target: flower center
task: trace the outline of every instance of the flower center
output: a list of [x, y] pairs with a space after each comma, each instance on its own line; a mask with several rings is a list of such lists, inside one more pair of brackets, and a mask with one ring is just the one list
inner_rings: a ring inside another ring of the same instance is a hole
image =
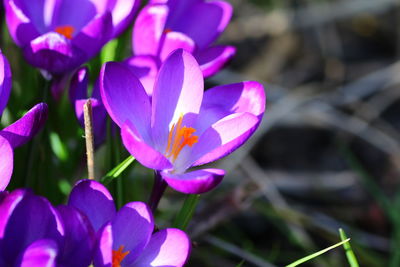
[[120, 267], [123, 260], [130, 252], [129, 251], [123, 252], [124, 248], [124, 247], [122, 244], [117, 251], [113, 250], [112, 253], [112, 267]]
[[198, 136], [192, 134], [197, 130], [191, 127], [182, 126], [183, 115], [181, 115], [177, 123], [173, 124], [169, 132], [167, 147], [165, 152], [165, 156], [170, 159], [174, 162], [183, 148], [187, 145], [191, 147], [198, 142]]
[[64, 36], [69, 39], [72, 39], [72, 34], [73, 34], [75, 30], [73, 26], [69, 25], [65, 25], [61, 26], [57, 26], [54, 31]]
[[164, 34], [166, 34], [173, 31], [171, 30], [173, 29], [168, 28], [167, 27], [164, 31]]

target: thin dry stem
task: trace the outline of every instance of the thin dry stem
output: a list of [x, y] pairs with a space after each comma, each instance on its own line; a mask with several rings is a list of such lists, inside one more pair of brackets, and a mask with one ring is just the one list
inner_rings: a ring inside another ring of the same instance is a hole
[[88, 179], [92, 179], [93, 180], [95, 179], [94, 162], [94, 145], [93, 126], [92, 105], [90, 98], [84, 105], [84, 119], [85, 131], [86, 149], [87, 159], [88, 175]]

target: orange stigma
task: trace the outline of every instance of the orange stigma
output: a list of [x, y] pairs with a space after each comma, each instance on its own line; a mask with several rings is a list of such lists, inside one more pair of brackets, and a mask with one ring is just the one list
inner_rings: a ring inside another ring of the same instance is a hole
[[129, 251], [123, 252], [124, 248], [124, 247], [122, 244], [117, 251], [113, 250], [112, 253], [112, 267], [120, 267], [123, 260], [129, 253]]
[[198, 142], [198, 136], [192, 135], [196, 130], [191, 127], [182, 126], [183, 115], [181, 115], [177, 123], [172, 125], [169, 133], [167, 147], [165, 153], [166, 157], [172, 159], [172, 162], [174, 162], [183, 148], [187, 145], [191, 147]]
[[172, 30], [168, 28], [167, 27], [164, 31], [164, 34], [166, 34], [170, 32], [172, 32]]
[[54, 31], [64, 36], [69, 39], [72, 39], [72, 34], [73, 34], [75, 30], [73, 26], [68, 25], [65, 25], [61, 26], [57, 26]]

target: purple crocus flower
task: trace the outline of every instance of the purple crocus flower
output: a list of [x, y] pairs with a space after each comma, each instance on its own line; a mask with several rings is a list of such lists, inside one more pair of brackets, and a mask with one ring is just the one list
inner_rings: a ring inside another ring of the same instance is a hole
[[123, 206], [117, 213], [112, 197], [106, 188], [101, 184], [92, 180], [83, 180], [77, 183], [71, 192], [68, 205], [75, 207], [87, 215], [94, 228], [97, 232], [97, 243], [95, 251], [94, 262], [95, 266], [129, 267], [142, 266], [183, 266], [190, 252], [190, 241], [186, 234], [181, 230], [169, 228], [157, 232], [153, 234], [154, 226], [154, 220], [151, 212], [146, 204], [142, 202], [131, 202]]
[[207, 192], [216, 186], [222, 179], [225, 171], [218, 169], [202, 169], [187, 172], [187, 169], [217, 160], [232, 152], [244, 143], [258, 127], [265, 109], [265, 96], [263, 87], [260, 83], [251, 81], [215, 87], [204, 92], [202, 72], [194, 57], [186, 51], [179, 49], [172, 53], [163, 64], [157, 76], [151, 101], [142, 85], [129, 68], [122, 64], [114, 62], [107, 63], [103, 66], [100, 77], [100, 85], [103, 102], [110, 116], [121, 129], [122, 140], [126, 148], [140, 163], [149, 168], [155, 169], [162, 178], [170, 186], [178, 191], [190, 194]]
[[[198, 62], [205, 78], [214, 74], [222, 68], [235, 54], [235, 48], [231, 46], [213, 45], [213, 42], [218, 38], [228, 25], [232, 15], [232, 8], [230, 4], [224, 1], [184, 0], [186, 1], [172, 0], [153, 0], [140, 12], [134, 26], [132, 42], [135, 56], [127, 60], [127, 63], [140, 70], [137, 74], [140, 78], [147, 69], [146, 78], [147, 80], [155, 78], [155, 73], [151, 71], [154, 67], [164, 61], [171, 52], [179, 48], [182, 48], [193, 54]], [[148, 92], [152, 89], [154, 85], [148, 86], [145, 82], [144, 87]]]
[[29, 63], [54, 75], [63, 74], [74, 69], [98, 53], [102, 46], [124, 30], [131, 20], [140, 3], [138, 0], [22, 0], [5, 0], [6, 20], [10, 34], [18, 46], [22, 48], [24, 56]]
[[[13, 149], [22, 145], [29, 141], [42, 127], [47, 118], [47, 106], [44, 102], [36, 105], [19, 120], [0, 131], [0, 191], [3, 191], [9, 183], [13, 169]], [[8, 101], [11, 89], [11, 73], [9, 64], [5, 56], [0, 52], [0, 117]]]
[[31, 191], [23, 189], [19, 189], [10, 193], [6, 192], [0, 192], [0, 266], [19, 266], [23, 267], [34, 266], [40, 267], [55, 266], [70, 266], [85, 267], [89, 265], [92, 260], [94, 243], [94, 232], [86, 217], [73, 207], [63, 206], [55, 208], [44, 198], [34, 195]]

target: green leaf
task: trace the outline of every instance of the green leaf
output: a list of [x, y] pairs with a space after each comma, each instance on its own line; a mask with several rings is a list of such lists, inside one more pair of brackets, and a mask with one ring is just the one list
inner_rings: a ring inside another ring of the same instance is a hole
[[238, 265], [237, 263], [236, 267], [242, 267], [245, 262], [245, 260], [242, 260]]
[[116, 49], [118, 45], [118, 39], [114, 39], [106, 44], [103, 48], [100, 55], [102, 65], [103, 63], [110, 61], [114, 61], [115, 59], [116, 53]]
[[69, 155], [67, 146], [62, 142], [60, 136], [55, 132], [50, 132], [50, 142], [51, 148], [53, 152], [57, 157], [60, 161], [64, 162], [68, 161]]
[[112, 180], [120, 176], [124, 170], [125, 171], [135, 160], [136, 159], [132, 156], [129, 156], [121, 163], [110, 171], [103, 177], [101, 178], [100, 182], [106, 185], [109, 184]]
[[[345, 250], [348, 261], [351, 267], [359, 267], [359, 265], [354, 253], [349, 242], [347, 242], [343, 244], [343, 246]], [[348, 239], [346, 234], [343, 229], [340, 228], [339, 231], [341, 240], [343, 241], [347, 239]]]
[[180, 211], [173, 224], [174, 227], [183, 230], [185, 230], [189, 223], [193, 215], [201, 195], [197, 194], [192, 194], [187, 196], [183, 205]]
[[348, 242], [349, 242], [350, 238], [347, 239], [342, 241], [336, 244], [327, 248], [312, 254], [296, 261], [286, 266], [287, 267], [292, 267], [297, 266], [308, 261], [325, 253], [331, 250]]

